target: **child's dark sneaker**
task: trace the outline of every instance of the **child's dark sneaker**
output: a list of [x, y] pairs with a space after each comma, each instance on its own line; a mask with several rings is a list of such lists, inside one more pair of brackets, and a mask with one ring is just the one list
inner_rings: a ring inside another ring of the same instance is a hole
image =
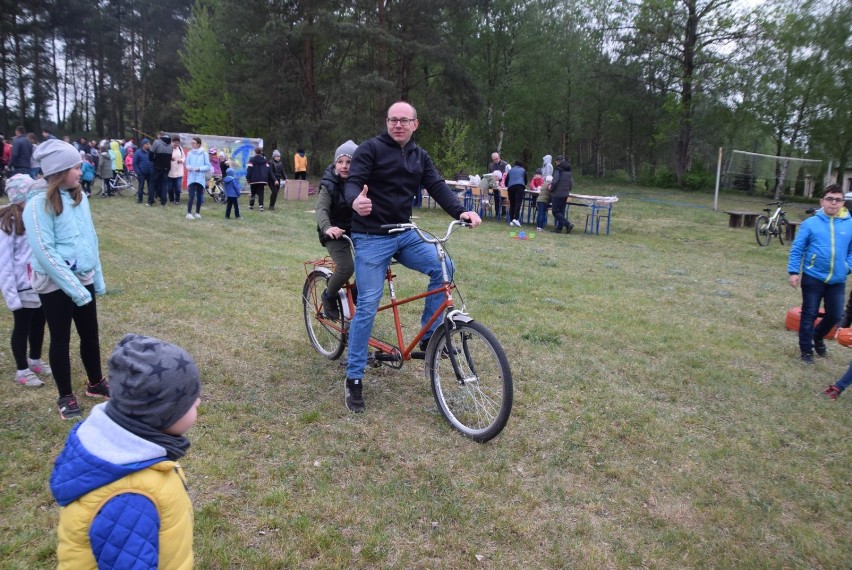
[[824, 339], [820, 338], [814, 338], [814, 348], [817, 355], [821, 357], [827, 357], [827, 348]]
[[809, 365], [813, 365], [815, 363], [814, 360], [813, 355], [814, 354], [810, 353], [803, 352], [800, 357], [800, 360], [804, 363]]
[[827, 388], [822, 394], [832, 400], [836, 400], [839, 396], [841, 394], [841, 390], [836, 386], [832, 385]]
[[355, 413], [361, 413], [365, 411], [365, 403], [362, 396], [362, 387], [360, 379], [351, 379], [347, 378], [345, 381], [345, 404], [347, 409]]
[[109, 399], [109, 384], [107, 379], [103, 378], [101, 381], [93, 385], [91, 385], [87, 380], [86, 389], [86, 394], [88, 397]]
[[337, 305], [336, 299], [333, 299], [328, 296], [328, 291], [327, 289], [321, 294], [321, 298], [323, 307], [323, 312], [328, 319], [335, 320], [339, 320], [340, 314]]
[[78, 405], [74, 395], [70, 395], [62, 397], [57, 400], [58, 410], [62, 419], [74, 419], [82, 417], [82, 413]]

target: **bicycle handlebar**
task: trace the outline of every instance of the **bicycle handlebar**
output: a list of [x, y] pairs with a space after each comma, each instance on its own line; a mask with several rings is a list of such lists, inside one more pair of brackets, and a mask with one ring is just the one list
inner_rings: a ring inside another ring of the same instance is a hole
[[433, 244], [439, 243], [443, 244], [449, 239], [450, 235], [454, 232], [456, 227], [471, 227], [470, 223], [459, 220], [452, 220], [449, 225], [446, 233], [444, 237], [440, 238], [436, 236], [429, 237], [427, 233], [412, 222], [393, 224], [385, 224], [380, 226], [381, 229], [387, 230], [391, 233], [396, 233], [410, 229], [415, 231], [423, 242]]

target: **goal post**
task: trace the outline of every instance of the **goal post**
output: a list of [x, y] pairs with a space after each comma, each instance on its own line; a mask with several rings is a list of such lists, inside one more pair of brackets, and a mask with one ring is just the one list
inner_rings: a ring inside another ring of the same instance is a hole
[[774, 195], [777, 200], [795, 186], [801, 173], [805, 179], [804, 196], [810, 196], [813, 191], [817, 175], [821, 166], [822, 160], [770, 155], [738, 150], [733, 150], [727, 160], [722, 177], [722, 183], [724, 188], [741, 190], [750, 193], [763, 190]]

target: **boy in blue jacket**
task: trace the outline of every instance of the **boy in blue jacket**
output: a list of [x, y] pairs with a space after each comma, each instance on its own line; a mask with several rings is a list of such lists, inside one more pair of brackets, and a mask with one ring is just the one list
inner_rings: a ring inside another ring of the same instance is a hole
[[[788, 265], [789, 284], [795, 288], [801, 285], [802, 301], [799, 335], [800, 359], [806, 364], [814, 364], [813, 352], [822, 357], [827, 356], [827, 348], [823, 339], [842, 317], [845, 297], [845, 282], [852, 266], [852, 219], [846, 210], [840, 211], [844, 204], [844, 195], [839, 185], [833, 184], [825, 188], [821, 201], [822, 208], [802, 223], [790, 250]], [[818, 325], [814, 326], [819, 307], [824, 300], [825, 316]]]
[[231, 208], [233, 207], [236, 219], [241, 219], [238, 201], [241, 192], [238, 179], [236, 178], [234, 169], [229, 167], [226, 171], [226, 175], [223, 179], [223, 183], [227, 201], [225, 217], [226, 219], [230, 219]]
[[61, 507], [58, 529], [58, 569], [132, 568], [191, 569], [193, 565], [193, 512], [183, 472], [176, 461], [185, 455], [190, 443], [183, 435], [196, 421], [201, 389], [199, 372], [192, 358], [181, 348], [152, 337], [128, 334], [115, 347], [108, 364], [111, 383], [111, 400], [95, 407], [85, 421], [74, 426], [56, 462], [50, 481], [51, 491]]

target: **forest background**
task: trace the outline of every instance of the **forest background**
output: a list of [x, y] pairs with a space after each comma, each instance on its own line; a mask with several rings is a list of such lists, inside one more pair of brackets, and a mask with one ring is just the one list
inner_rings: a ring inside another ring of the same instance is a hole
[[852, 151], [852, 6], [848, 1], [768, 0], [759, 4], [742, 0], [341, 0], [284, 1], [260, 0], [158, 0], [128, 3], [99, 0], [0, 0], [0, 131], [9, 135], [19, 123], [35, 134], [48, 127], [55, 135], [126, 138], [162, 130], [259, 137], [288, 156], [301, 144], [309, 152], [311, 175], [319, 175], [340, 143], [350, 138], [360, 142], [382, 131], [385, 107], [399, 98], [415, 104], [422, 122], [416, 140], [430, 151], [444, 176], [484, 172], [491, 151], [535, 169], [545, 154], [565, 154], [579, 175], [699, 190], [713, 185], [718, 147], [824, 160], [818, 190], [829, 162], [842, 178]]

